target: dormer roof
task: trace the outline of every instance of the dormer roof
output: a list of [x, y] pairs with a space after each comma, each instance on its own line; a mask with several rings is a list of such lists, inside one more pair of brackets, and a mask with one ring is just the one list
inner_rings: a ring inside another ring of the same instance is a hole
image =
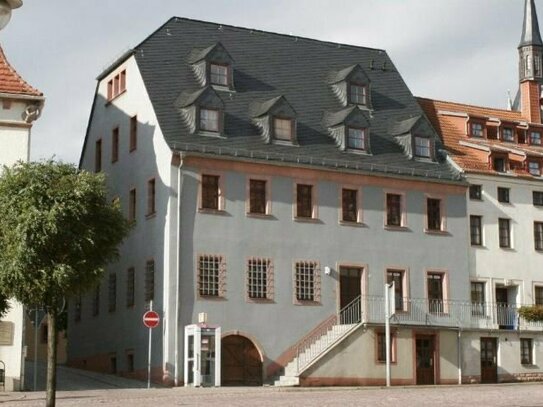
[[217, 62], [230, 63], [234, 61], [234, 60], [223, 45], [219, 42], [217, 42], [205, 48], [196, 48], [191, 51], [188, 58], [188, 63], [196, 63], [205, 59], [210, 61]]
[[2, 48], [0, 46], [0, 92], [2, 93], [23, 95], [30, 96], [43, 96], [43, 93], [29, 85], [8, 62], [6, 57]]
[[543, 42], [541, 38], [536, 10], [534, 0], [526, 0], [525, 3], [524, 17], [521, 40], [519, 46], [519, 47], [530, 46], [543, 46]]
[[325, 112], [323, 119], [323, 125], [326, 127], [331, 127], [343, 124], [348, 124], [354, 121], [363, 126], [368, 128], [370, 121], [367, 113], [363, 111], [356, 106], [351, 106], [344, 109], [334, 112]]
[[289, 117], [296, 117], [296, 112], [292, 106], [283, 95], [281, 95], [264, 101], [259, 102], [255, 102], [251, 105], [250, 112], [252, 117], [259, 117], [268, 114], [276, 114], [279, 109], [284, 114]]
[[354, 80], [358, 82], [365, 83], [369, 83], [369, 78], [365, 72], [359, 64], [354, 64], [343, 69], [336, 71], [331, 72], [328, 78], [328, 83], [332, 84], [337, 83], [343, 81], [349, 81]]
[[196, 104], [202, 104], [208, 107], [223, 108], [224, 104], [222, 100], [217, 93], [211, 86], [207, 86], [207, 87], [193, 91], [183, 91], [176, 101], [175, 104], [176, 107], [181, 108]]

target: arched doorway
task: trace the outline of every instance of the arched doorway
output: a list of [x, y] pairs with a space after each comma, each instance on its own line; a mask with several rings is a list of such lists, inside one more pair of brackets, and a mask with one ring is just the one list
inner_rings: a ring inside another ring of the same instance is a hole
[[262, 386], [262, 362], [260, 354], [257, 348], [250, 339], [240, 335], [230, 335], [222, 338], [221, 343], [221, 384], [224, 386]]

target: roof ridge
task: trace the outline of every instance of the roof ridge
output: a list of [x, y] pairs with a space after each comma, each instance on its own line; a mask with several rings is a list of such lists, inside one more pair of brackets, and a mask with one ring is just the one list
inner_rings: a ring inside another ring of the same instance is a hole
[[468, 107], [473, 108], [488, 110], [497, 111], [510, 114], [521, 114], [521, 111], [503, 109], [478, 105], [471, 104], [459, 102], [441, 100], [441, 99], [426, 98], [424, 97], [416, 96], [414, 97], [418, 100], [424, 100], [441, 103], [451, 104]]
[[[9, 62], [6, 57], [5, 53], [2, 47], [0, 45], [0, 70], [2, 66], [8, 70], [10, 77], [6, 77], [4, 73], [0, 73], [0, 92], [12, 94], [22, 94], [36, 96], [43, 96], [42, 92], [32, 86], [22, 78], [22, 77]], [[6, 82], [11, 81], [9, 80], [18, 82], [20, 89], [13, 89], [9, 86], [6, 86]]]

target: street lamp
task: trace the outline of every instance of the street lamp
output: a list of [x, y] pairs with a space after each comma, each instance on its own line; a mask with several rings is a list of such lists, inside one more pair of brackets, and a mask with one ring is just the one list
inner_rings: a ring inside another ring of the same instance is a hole
[[18, 8], [22, 6], [22, 0], [0, 0], [0, 30], [4, 28], [9, 22], [11, 17], [12, 9]]

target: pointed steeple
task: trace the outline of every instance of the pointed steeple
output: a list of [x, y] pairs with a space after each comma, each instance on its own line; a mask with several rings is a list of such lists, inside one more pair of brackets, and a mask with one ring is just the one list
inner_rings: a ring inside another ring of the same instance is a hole
[[534, 0], [525, 0], [525, 8], [523, 26], [521, 40], [519, 47], [530, 46], [543, 46], [543, 42], [541, 38], [538, 21]]

